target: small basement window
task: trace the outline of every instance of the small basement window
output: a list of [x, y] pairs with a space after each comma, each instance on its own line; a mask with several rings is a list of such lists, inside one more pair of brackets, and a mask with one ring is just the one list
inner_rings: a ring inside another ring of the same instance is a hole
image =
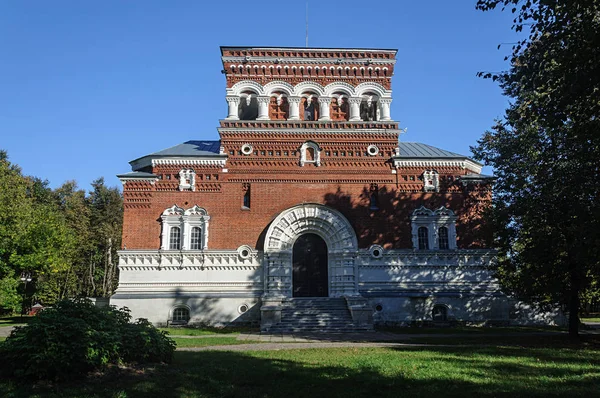
[[172, 323], [175, 324], [187, 324], [190, 318], [190, 313], [188, 308], [184, 307], [178, 307], [174, 309], [173, 314]]

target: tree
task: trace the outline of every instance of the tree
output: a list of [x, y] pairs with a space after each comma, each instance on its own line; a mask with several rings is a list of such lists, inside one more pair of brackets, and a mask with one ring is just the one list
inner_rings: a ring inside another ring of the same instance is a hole
[[47, 183], [35, 178], [23, 176], [19, 168], [9, 162], [5, 152], [0, 152], [0, 299], [0, 308], [16, 311], [20, 295], [17, 291], [21, 274], [27, 273], [33, 276], [36, 282], [45, 275], [56, 273], [67, 268], [73, 247], [73, 236], [68, 228], [64, 219], [53, 202], [51, 190], [47, 187]]
[[600, 99], [600, 2], [596, 0], [478, 0], [476, 8], [484, 11], [509, 7], [515, 16], [513, 30], [520, 32], [528, 28], [527, 36], [512, 47], [509, 70], [501, 73], [482, 73], [483, 77], [496, 79], [505, 93], [512, 101], [503, 118], [484, 134], [473, 151], [476, 158], [494, 167], [497, 178], [491, 218], [496, 228], [499, 259], [498, 275], [504, 287], [522, 297], [542, 303], [563, 304], [569, 311], [569, 332], [571, 336], [578, 336], [580, 297], [598, 284], [600, 268]]

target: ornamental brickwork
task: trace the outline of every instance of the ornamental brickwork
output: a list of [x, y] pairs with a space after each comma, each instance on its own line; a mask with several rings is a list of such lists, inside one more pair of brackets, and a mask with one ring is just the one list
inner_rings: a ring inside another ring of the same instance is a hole
[[135, 171], [143, 175], [122, 178], [125, 208], [123, 242], [127, 249], [157, 249], [161, 247], [161, 213], [175, 204], [185, 209], [198, 204], [211, 216], [206, 250], [234, 250], [243, 245], [262, 251], [266, 230], [279, 213], [303, 203], [323, 204], [337, 210], [347, 218], [356, 234], [359, 249], [379, 245], [385, 249], [412, 249], [411, 213], [422, 205], [428, 208], [448, 207], [456, 214], [457, 248], [464, 249], [485, 247], [490, 235], [481, 222], [482, 210], [490, 201], [489, 181], [479, 180], [464, 181], [462, 177], [479, 173], [482, 167], [466, 158], [436, 158], [403, 156], [399, 147], [399, 125], [391, 118], [390, 105], [392, 100], [391, 81], [396, 60], [396, 50], [254, 48], [222, 47], [222, 57], [226, 86], [227, 115], [219, 124], [220, 141], [218, 151], [198, 156], [189, 153], [143, 157], [131, 163]]

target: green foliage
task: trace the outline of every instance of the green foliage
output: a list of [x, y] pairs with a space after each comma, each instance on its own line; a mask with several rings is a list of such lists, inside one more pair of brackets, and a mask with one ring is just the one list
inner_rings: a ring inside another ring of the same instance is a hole
[[92, 182], [93, 190], [88, 194], [71, 181], [55, 190], [50, 189], [47, 182], [35, 177], [23, 176], [19, 167], [9, 162], [6, 152], [0, 150], [0, 311], [19, 311], [24, 287], [19, 279], [22, 273], [29, 273], [33, 280], [28, 286], [25, 295], [26, 307], [35, 302], [50, 305], [66, 297], [91, 296], [110, 297], [116, 288], [118, 259], [117, 251], [120, 247], [123, 210], [122, 197], [118, 189], [106, 187], [102, 178]]
[[478, 0], [477, 8], [485, 11], [500, 6], [510, 8], [515, 15], [513, 30], [520, 32], [527, 26], [528, 36], [512, 47], [510, 70], [495, 75], [483, 74], [498, 81], [504, 92], [512, 101], [503, 120], [498, 121], [479, 141], [474, 151], [476, 158], [494, 167], [496, 176], [493, 221], [496, 228], [500, 259], [499, 277], [505, 288], [524, 298], [541, 302], [566, 304], [569, 309], [571, 335], [577, 334], [579, 301], [582, 295], [593, 295], [600, 273], [600, 169], [600, 54], [600, 2], [591, 0], [561, 1]]
[[82, 299], [73, 301], [60, 301], [53, 308], [45, 309], [27, 325], [23, 327], [17, 327], [0, 347], [0, 357], [4, 359], [0, 364], [0, 376], [25, 380], [32, 379], [64, 380], [80, 377], [93, 370], [99, 370], [110, 364], [117, 364], [123, 362], [170, 362], [175, 348], [175, 343], [142, 318], [135, 323], [130, 323], [131, 318], [127, 309], [105, 308], [97, 308], [89, 300]]

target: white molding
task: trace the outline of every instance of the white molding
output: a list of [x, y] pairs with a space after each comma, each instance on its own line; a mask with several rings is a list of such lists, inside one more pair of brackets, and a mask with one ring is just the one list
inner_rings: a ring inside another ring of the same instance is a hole
[[129, 177], [119, 177], [119, 179], [123, 185], [127, 182], [148, 182], [153, 185], [160, 179], [157, 177], [145, 177], [141, 178]]
[[413, 160], [407, 159], [394, 159], [394, 167], [397, 168], [424, 167], [428, 168], [443, 167], [458, 167], [472, 171], [479, 175], [483, 166], [477, 164], [469, 159], [459, 160], [448, 160], [441, 158], [438, 159], [417, 159]]
[[[320, 58], [316, 59], [296, 57], [284, 57], [267, 56], [263, 57], [250, 57], [253, 62], [280, 64], [284, 63], [295, 64], [307, 64], [316, 65], [337, 63], [344, 64], [354, 64], [377, 65], [393, 65], [396, 63], [397, 59], [386, 60], [382, 59], [364, 58], [359, 59], [353, 58]], [[241, 56], [223, 56], [221, 60], [225, 63], [237, 63], [248, 62], [247, 57]], [[349, 50], [352, 51], [360, 51], [364, 52], [364, 50]], [[336, 51], [334, 50], [322, 50], [325, 51]]]
[[151, 163], [153, 167], [160, 165], [212, 165], [225, 166], [227, 158], [220, 157], [220, 158], [187, 158], [181, 157], [171, 157], [167, 158], [160, 158], [152, 159]]

